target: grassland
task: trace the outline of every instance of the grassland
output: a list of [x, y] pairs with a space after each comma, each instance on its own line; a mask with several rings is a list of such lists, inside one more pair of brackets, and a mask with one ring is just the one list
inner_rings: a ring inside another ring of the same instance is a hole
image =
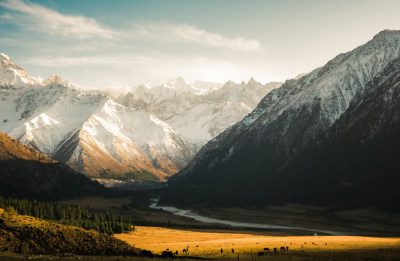
[[[169, 212], [147, 209], [145, 207], [124, 209], [121, 204], [128, 205], [131, 201], [130, 197], [120, 198], [104, 198], [97, 197], [69, 201], [64, 203], [73, 204], [111, 211], [118, 215], [131, 215], [137, 217], [140, 222], [146, 221], [147, 226], [136, 226], [136, 232], [114, 236], [136, 247], [150, 250], [158, 254], [167, 249], [174, 251], [178, 250], [179, 256], [184, 257], [182, 250], [189, 246], [189, 257], [194, 257], [229, 260], [243, 260], [296, 260], [300, 261], [323, 260], [333, 261], [360, 260], [378, 261], [385, 260], [400, 260], [400, 238], [396, 237], [400, 232], [400, 219], [398, 214], [378, 213], [371, 209], [357, 210], [337, 210], [331, 211], [325, 208], [309, 206], [292, 205], [282, 206], [270, 206], [263, 209], [203, 209], [197, 210], [200, 214], [221, 219], [253, 223], [266, 223], [290, 226], [298, 226], [338, 231], [356, 235], [366, 235], [375, 237], [349, 236], [311, 236], [312, 232], [295, 230], [253, 231], [235, 230], [231, 228], [201, 223], [191, 219], [175, 216]], [[288, 252], [268, 253], [259, 257], [257, 253], [266, 248], [280, 248], [281, 246], [290, 247]]]
[[[386, 238], [351, 236], [290, 236], [283, 232], [265, 232], [215, 231], [193, 230], [172, 229], [157, 227], [137, 227], [134, 233], [114, 235], [118, 238], [136, 247], [141, 248], [148, 249], [158, 254], [167, 249], [169, 249], [174, 252], [177, 250], [182, 255], [182, 250], [188, 247], [190, 256], [231, 260], [237, 260], [239, 255], [240, 260], [258, 259], [279, 260], [400, 260], [400, 238]], [[262, 256], [258, 256], [258, 252], [263, 251], [264, 248], [272, 249], [272, 253], [266, 253]], [[289, 251], [279, 251], [282, 246], [289, 246]], [[278, 248], [278, 254], [273, 253], [273, 248]]]

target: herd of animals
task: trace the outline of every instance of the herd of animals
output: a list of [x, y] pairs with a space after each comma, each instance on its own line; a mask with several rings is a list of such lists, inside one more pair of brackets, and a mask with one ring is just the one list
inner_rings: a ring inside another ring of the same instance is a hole
[[[266, 253], [268, 253], [272, 251], [268, 248], [264, 248], [264, 251], [262, 251], [258, 252], [258, 256], [262, 256]], [[286, 247], [282, 246], [281, 248], [280, 246], [280, 251], [289, 251], [289, 247], [287, 245]], [[277, 248], [273, 248], [274, 253], [276, 254], [278, 251], [278, 249]]]
[[[289, 247], [287, 246], [281, 246], [280, 249], [276, 248], [271, 249], [267, 248], [264, 248], [263, 251], [258, 252], [258, 256], [261, 257], [268, 253], [275, 252], [273, 253], [277, 254], [279, 250], [280, 252], [289, 251]], [[173, 252], [168, 249], [161, 253], [161, 257], [164, 258], [170, 258], [172, 259], [179, 254], [179, 251], [175, 250], [177, 251]], [[147, 250], [143, 250], [142, 249], [141, 254], [143, 257], [153, 258], [155, 256], [151, 251]], [[183, 256], [188, 254], [188, 248], [184, 249], [182, 251]], [[224, 249], [221, 248], [220, 252], [222, 253], [220, 254], [224, 254]], [[235, 251], [232, 247], [231, 251], [233, 255], [235, 252]]]

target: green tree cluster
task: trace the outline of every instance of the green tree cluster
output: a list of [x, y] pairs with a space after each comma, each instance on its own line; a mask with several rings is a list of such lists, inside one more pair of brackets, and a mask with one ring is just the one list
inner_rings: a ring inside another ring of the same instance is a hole
[[115, 233], [121, 233], [134, 231], [134, 227], [132, 223], [132, 218], [130, 217], [128, 221], [124, 220], [120, 215], [117, 219], [113, 214], [108, 212], [104, 213], [97, 213], [89, 210], [89, 208], [82, 208], [78, 206], [74, 206], [34, 200], [20, 199], [0, 196], [0, 207], [11, 213], [11, 211], [23, 215], [27, 215], [61, 224], [75, 226], [89, 230], [91, 229], [103, 233], [111, 235]]

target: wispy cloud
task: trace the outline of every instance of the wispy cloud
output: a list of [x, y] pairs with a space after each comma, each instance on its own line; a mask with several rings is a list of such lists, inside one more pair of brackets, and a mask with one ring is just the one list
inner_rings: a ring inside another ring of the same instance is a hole
[[0, 20], [7, 21], [19, 26], [23, 29], [38, 32], [42, 34], [49, 34], [65, 36], [65, 37], [78, 39], [99, 38], [114, 40], [120, 43], [124, 41], [131, 42], [132, 38], [138, 40], [157, 40], [157, 42], [188, 44], [196, 44], [211, 47], [228, 49], [233, 51], [250, 52], [258, 51], [262, 50], [260, 42], [255, 39], [246, 39], [242, 37], [226, 37], [221, 34], [200, 29], [190, 25], [184, 24], [180, 24], [176, 25], [163, 23], [146, 23], [135, 25], [133, 29], [121, 28], [108, 28], [98, 23], [95, 19], [82, 16], [66, 15], [41, 5], [22, 0], [5, 0], [0, 2], [0, 6], [8, 10], [7, 13], [0, 14]]
[[261, 45], [259, 41], [255, 39], [245, 39], [241, 37], [229, 38], [217, 33], [214, 33], [185, 24], [178, 25], [162, 24], [151, 23], [146, 25], [137, 25], [136, 29], [134, 32], [134, 37], [141, 37], [156, 38], [160, 40], [174, 42], [182, 42], [202, 44], [207, 46], [227, 48], [232, 50], [249, 52], [262, 50]]
[[30, 64], [48, 67], [55, 67], [76, 66], [99, 65], [121, 65], [126, 66], [130, 64], [139, 64], [142, 62], [146, 62], [153, 59], [143, 55], [128, 55], [120, 56], [116, 55], [112, 56], [102, 55], [96, 56], [82, 56], [76, 57], [54, 56], [40, 56], [26, 59], [22, 61], [25, 64]]
[[[0, 43], [5, 52], [12, 50], [19, 50], [9, 54], [12, 58], [16, 57], [15, 62], [36, 75], [58, 74], [64, 79], [78, 82], [82, 85], [94, 87], [127, 86], [141, 82], [156, 83], [181, 75], [194, 79], [224, 81], [224, 79], [238, 79], [249, 78], [247, 72], [254, 69], [256, 64], [252, 58], [266, 55], [259, 40], [235, 35], [229, 35], [209, 29], [205, 29], [186, 24], [156, 23], [148, 21], [135, 22], [113, 26], [109, 26], [86, 16], [68, 15], [37, 3], [33, 3], [28, 0], [0, 0], [0, 25], [4, 28], [11, 25], [0, 37]], [[263, 64], [256, 65], [264, 71], [268, 67]]]
[[30, 30], [39, 31], [43, 33], [48, 33], [77, 38], [82, 39], [95, 37], [108, 38], [112, 38], [114, 33], [98, 23], [97, 23], [95, 19], [81, 16], [65, 15], [41, 5], [29, 2], [25, 2], [20, 0], [5, 0], [0, 2], [0, 6], [14, 12], [11, 14], [3, 14], [1, 18], [5, 20], [12, 20], [12, 22]]

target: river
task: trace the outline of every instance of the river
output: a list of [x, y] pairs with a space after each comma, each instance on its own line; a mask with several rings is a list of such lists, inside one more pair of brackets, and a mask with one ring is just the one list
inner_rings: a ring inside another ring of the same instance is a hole
[[185, 210], [170, 206], [162, 206], [158, 205], [159, 199], [156, 198], [152, 199], [149, 208], [163, 210], [174, 214], [175, 215], [193, 219], [205, 223], [216, 224], [227, 225], [235, 227], [248, 228], [271, 229], [276, 229], [299, 230], [308, 231], [312, 234], [320, 233], [332, 235], [344, 235], [345, 233], [338, 232], [334, 231], [317, 229], [300, 227], [286, 226], [266, 224], [252, 223], [240, 222], [224, 220], [203, 216], [194, 212], [191, 210]]

